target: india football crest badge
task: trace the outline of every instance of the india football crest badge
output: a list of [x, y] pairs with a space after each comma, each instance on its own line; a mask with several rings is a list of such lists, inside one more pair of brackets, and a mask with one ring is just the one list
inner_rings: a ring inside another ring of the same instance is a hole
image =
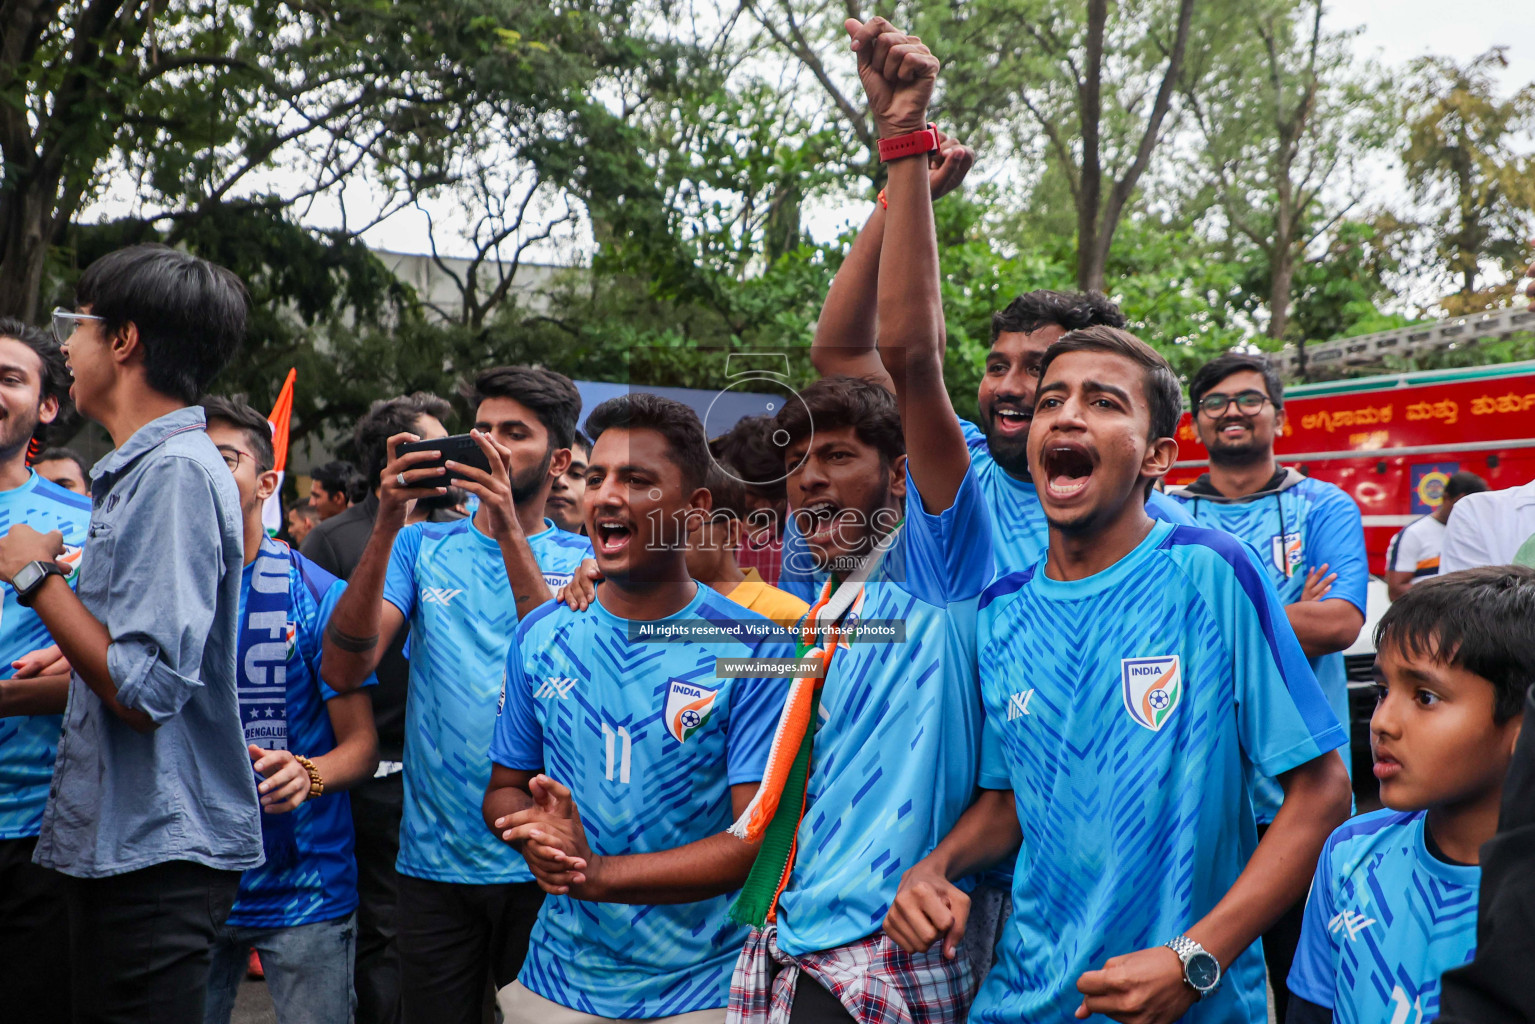
[[1274, 567], [1288, 577], [1293, 576], [1300, 568], [1304, 560], [1303, 539], [1299, 532], [1294, 533], [1276, 534], [1271, 537], [1271, 556]]
[[665, 727], [679, 743], [683, 743], [707, 722], [712, 712], [718, 691], [705, 689], [688, 682], [672, 679], [668, 692], [664, 715]]
[[83, 547], [65, 544], [63, 552], [56, 560], [60, 565], [69, 567], [66, 579], [72, 587], [78, 578], [80, 560], [83, 553]]
[[1182, 695], [1181, 665], [1178, 654], [1169, 656], [1122, 659], [1122, 694], [1125, 707], [1131, 718], [1138, 724], [1153, 731], [1159, 731], [1180, 703]]

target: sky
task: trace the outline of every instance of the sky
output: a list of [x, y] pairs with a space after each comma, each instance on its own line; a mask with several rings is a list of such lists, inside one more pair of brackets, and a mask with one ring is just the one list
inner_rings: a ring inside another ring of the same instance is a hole
[[1451, 4], [1440, 0], [1331, 0], [1324, 14], [1327, 24], [1338, 30], [1363, 26], [1364, 31], [1356, 42], [1363, 54], [1376, 56], [1384, 63], [1394, 65], [1428, 54], [1447, 55], [1463, 61], [1480, 54], [1495, 45], [1506, 44], [1510, 66], [1501, 77], [1508, 91], [1535, 80], [1535, 10], [1527, 0], [1457, 0]]
[[[1503, 43], [1510, 66], [1499, 76], [1507, 93], [1535, 80], [1535, 6], [1531, 0], [1336, 0], [1331, 0], [1324, 13], [1329, 27], [1335, 30], [1363, 27], [1355, 42], [1361, 57], [1373, 57], [1386, 66], [1399, 66], [1416, 57], [1436, 53], [1464, 61]], [[426, 239], [427, 217], [419, 210], [404, 210], [368, 231], [363, 237], [371, 247], [400, 252], [424, 253], [431, 250]], [[834, 204], [812, 203], [806, 212], [806, 228], [817, 241], [834, 240], [848, 223], [849, 212], [841, 201]], [[319, 226], [331, 226], [338, 220], [336, 200], [326, 197], [309, 210], [307, 219]], [[540, 246], [528, 256], [535, 261], [564, 262], [582, 257], [567, 246]], [[360, 182], [347, 188], [347, 209], [367, 209], [370, 200], [368, 185]], [[1388, 194], [1404, 189], [1399, 172], [1382, 169], [1381, 190]], [[109, 196], [100, 212], [111, 214], [132, 203], [129, 196]], [[450, 254], [455, 247], [451, 237], [439, 237], [439, 244]], [[438, 210], [439, 216], [454, 217], [450, 211]], [[861, 206], [855, 216], [862, 218]]]

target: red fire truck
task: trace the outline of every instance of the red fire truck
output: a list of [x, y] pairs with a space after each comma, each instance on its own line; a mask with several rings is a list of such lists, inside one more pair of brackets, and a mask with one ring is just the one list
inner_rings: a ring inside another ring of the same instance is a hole
[[[1341, 487], [1360, 505], [1372, 573], [1383, 574], [1386, 545], [1401, 527], [1438, 506], [1447, 476], [1462, 469], [1476, 472], [1495, 490], [1520, 485], [1535, 479], [1535, 362], [1380, 376], [1286, 388], [1284, 430], [1275, 447], [1281, 462]], [[1207, 456], [1186, 414], [1178, 431], [1179, 457], [1168, 483], [1186, 483], [1205, 471]]]

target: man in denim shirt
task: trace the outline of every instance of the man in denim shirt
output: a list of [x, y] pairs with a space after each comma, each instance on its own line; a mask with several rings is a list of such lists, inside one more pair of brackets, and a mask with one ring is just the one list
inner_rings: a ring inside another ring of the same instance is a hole
[[39, 615], [73, 668], [67, 712], [35, 861], [64, 874], [75, 1020], [199, 1023], [202, 1017], [212, 941], [232, 906], [242, 870], [262, 863], [262, 839], [255, 779], [244, 739], [236, 694], [235, 657], [244, 537], [238, 496], [227, 466], [204, 432], [204, 412], [192, 404], [230, 359], [244, 334], [248, 299], [242, 283], [229, 271], [168, 247], [144, 245], [113, 252], [89, 267], [79, 282], [77, 313], [55, 312], [55, 331], [64, 343], [79, 411], [106, 428], [117, 448], [92, 469], [92, 515], [75, 593], [55, 575], [61, 536], [16, 525], [0, 542], [0, 577]]

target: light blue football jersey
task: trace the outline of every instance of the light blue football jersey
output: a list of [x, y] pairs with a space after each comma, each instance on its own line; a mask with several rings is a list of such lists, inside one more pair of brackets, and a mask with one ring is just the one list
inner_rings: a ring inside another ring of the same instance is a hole
[[[934, 849], [974, 798], [982, 722], [976, 665], [975, 605], [990, 573], [990, 522], [978, 480], [970, 470], [950, 507], [936, 517], [923, 509], [916, 485], [908, 475], [906, 513], [900, 534], [866, 584], [862, 602], [850, 612], [865, 627], [833, 655], [821, 698], [819, 727], [815, 735], [805, 814], [799, 829], [794, 867], [777, 907], [778, 945], [787, 953], [800, 954], [852, 944], [879, 930], [904, 872]], [[874, 630], [899, 627], [901, 636], [876, 635]]]
[[[960, 419], [972, 465], [990, 517], [994, 572], [1001, 574], [1025, 568], [1042, 558], [1048, 545], [1048, 524], [1033, 483], [1010, 476], [993, 458], [983, 432], [975, 423]], [[815, 600], [824, 577], [814, 572], [814, 559], [791, 515], [785, 529], [781, 575], [778, 586], [810, 602]], [[1183, 524], [1194, 522], [1180, 504], [1154, 490], [1147, 502], [1147, 513], [1154, 519]]]
[[[499, 545], [466, 518], [446, 523], [418, 523], [404, 528], [395, 540], [383, 596], [409, 620], [410, 680], [406, 714], [404, 805], [397, 870], [413, 877], [460, 884], [488, 884], [533, 880], [521, 857], [485, 829], [480, 809], [490, 773], [489, 748], [508, 650], [514, 639], [519, 621]], [[567, 578], [591, 551], [588, 540], [548, 526], [527, 540], [546, 579]]]
[[[298, 856], [294, 866], [280, 871], [268, 863], [244, 871], [228, 924], [232, 927], [284, 928], [339, 918], [354, 912], [358, 902], [354, 833], [348, 793], [329, 791], [290, 810]], [[285, 669], [288, 746], [294, 753], [314, 757], [333, 751], [337, 743], [326, 703], [338, 695], [320, 677], [324, 628], [347, 585], [296, 551], [289, 551], [289, 584], [291, 596], [291, 639]], [[245, 566], [242, 577], [239, 622], [244, 623], [254, 563]], [[369, 675], [362, 686], [376, 686], [376, 677]]]
[[[1338, 576], [1327, 598], [1346, 600], [1365, 614], [1369, 573], [1360, 509], [1339, 487], [1321, 480], [1302, 478], [1291, 486], [1249, 501], [1228, 502], [1190, 495], [1181, 487], [1170, 492], [1170, 498], [1183, 506], [1198, 525], [1231, 533], [1252, 547], [1283, 604], [1299, 601], [1308, 572], [1324, 563]], [[1336, 716], [1346, 725], [1350, 721], [1345, 668], [1341, 651], [1310, 660], [1312, 668]], [[1274, 780], [1254, 776], [1255, 808], [1260, 825], [1271, 822], [1282, 800], [1282, 791]], [[1348, 744], [1339, 751], [1347, 768], [1352, 769]]]
[[[62, 724], [61, 714], [0, 718], [0, 839], [14, 839], [38, 835], [48, 795]], [[42, 533], [60, 530], [66, 547], [64, 558], [77, 564], [91, 515], [91, 498], [64, 489], [33, 472], [22, 486], [0, 493], [0, 536], [14, 526], [23, 523]], [[36, 613], [17, 604], [14, 588], [0, 583], [0, 678], [12, 675], [12, 663], [26, 653], [51, 645], [54, 641]]]
[[[583, 613], [551, 601], [528, 616], [507, 659], [505, 697], [489, 755], [495, 762], [516, 770], [542, 771], [571, 789], [593, 852], [609, 856], [669, 850], [723, 832], [733, 821], [730, 786], [761, 781], [789, 680], [716, 676], [718, 658], [793, 658], [786, 632], [700, 583], [689, 605], [666, 619], [638, 622], [616, 617], [596, 601]], [[658, 906], [584, 902], [565, 896], [545, 897], [519, 980], [536, 993], [579, 1012], [617, 1019], [661, 1017], [726, 1006], [730, 974], [748, 931], [728, 918], [732, 894], [692, 903]], [[688, 631], [672, 643], [656, 639], [671, 629]]]
[[[980, 665], [987, 724], [980, 785], [1014, 792], [1023, 839], [1013, 882], [1014, 909], [969, 1019], [987, 1023], [1070, 1019], [1081, 1001], [1075, 981], [1111, 957], [1161, 945], [1205, 916], [1233, 885], [1257, 843], [1247, 775], [1249, 762], [1269, 776], [1285, 772], [1342, 745], [1342, 728], [1326, 703], [1271, 586], [1244, 546], [1223, 532], [1158, 522], [1135, 549], [1108, 569], [1076, 582], [1047, 579], [1042, 564], [998, 578], [985, 590], [979, 615]], [[1265, 970], [1259, 943], [1228, 965], [1224, 984], [1182, 1018], [1190, 1022], [1266, 1021]]]
[[1480, 866], [1447, 863], [1430, 854], [1425, 841], [1425, 812], [1399, 812], [1386, 809], [1356, 817], [1335, 830], [1323, 849], [1307, 905], [1301, 938], [1288, 980], [1291, 991], [1300, 998], [1332, 1010], [1336, 1024], [1420, 1024], [1438, 1017], [1441, 974], [1471, 959], [1475, 949]]

